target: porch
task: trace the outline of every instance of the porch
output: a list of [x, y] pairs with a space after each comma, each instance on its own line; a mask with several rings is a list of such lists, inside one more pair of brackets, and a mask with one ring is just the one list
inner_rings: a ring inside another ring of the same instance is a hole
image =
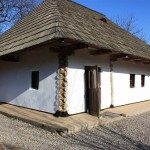
[[114, 108], [106, 109], [101, 111], [101, 117], [99, 118], [90, 115], [85, 113], [74, 115], [64, 118], [61, 117], [59, 118], [54, 117], [52, 114], [42, 112], [25, 108], [20, 107], [8, 104], [0, 103], [0, 113], [10, 117], [13, 117], [26, 122], [44, 129], [54, 133], [58, 133], [62, 135], [64, 134], [68, 134], [81, 131], [86, 129], [90, 129], [94, 127], [96, 127], [102, 124], [105, 124], [110, 123], [114, 121], [117, 121], [126, 117], [150, 111], [150, 101], [146, 101], [138, 103], [123, 106]]

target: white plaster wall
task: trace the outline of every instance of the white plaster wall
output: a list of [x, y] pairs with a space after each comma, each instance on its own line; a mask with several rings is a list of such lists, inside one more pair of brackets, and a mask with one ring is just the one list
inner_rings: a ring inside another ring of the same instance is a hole
[[[30, 52], [27, 52], [22, 55], [20, 61], [18, 62], [8, 62], [0, 61], [0, 101], [9, 103], [34, 109], [52, 113], [55, 113], [57, 108], [56, 105], [56, 80], [58, 64], [57, 55], [43, 48], [43, 49]], [[31, 72], [33, 71], [39, 71], [39, 89], [37, 90], [31, 88]]]
[[[150, 65], [146, 65], [139, 63], [130, 62], [124, 61], [117, 61], [119, 62], [114, 62], [113, 75], [113, 79], [114, 97], [114, 106], [118, 106], [128, 104], [142, 101], [150, 99]], [[132, 74], [136, 74], [135, 79], [135, 86], [134, 88], [130, 88], [130, 73]], [[145, 76], [145, 87], [141, 87], [141, 74], [144, 74]]]
[[[24, 53], [21, 57], [20, 62], [8, 62], [0, 61], [0, 101], [9, 103], [34, 109], [52, 113], [55, 113], [57, 109], [56, 103], [57, 101], [57, 78], [56, 80], [58, 64], [57, 54], [52, 53], [45, 49], [43, 49]], [[84, 77], [85, 70], [85, 66], [97, 66], [101, 67], [101, 109], [109, 108], [111, 104], [111, 97], [110, 78], [109, 55], [90, 56], [86, 50], [80, 50], [75, 52], [75, 55], [69, 56], [68, 77], [68, 93], [67, 100], [68, 106], [67, 111], [68, 109], [69, 114], [74, 114], [78, 113], [85, 112], [85, 75]], [[150, 99], [150, 65], [145, 65], [138, 63], [118, 61], [119, 62], [114, 62], [113, 73], [114, 102], [114, 106], [118, 106]], [[39, 89], [37, 90], [31, 88], [31, 71], [39, 71], [40, 75]], [[136, 74], [135, 88], [130, 88], [130, 73]], [[145, 74], [145, 87], [141, 87], [141, 74]]]
[[101, 105], [101, 109], [107, 108], [110, 107], [111, 101], [110, 81], [110, 74], [109, 61], [109, 57], [106, 55], [100, 56], [102, 55], [96, 56], [90, 56], [87, 50], [82, 50], [78, 51], [75, 51], [77, 52], [73, 55], [69, 57], [68, 77], [68, 98], [67, 96], [68, 102], [68, 110], [69, 114], [73, 114], [78, 113], [85, 112], [85, 79], [84, 74], [85, 72], [84, 67], [87, 66], [93, 66], [97, 65], [97, 66], [101, 67], [101, 101], [102, 101]]

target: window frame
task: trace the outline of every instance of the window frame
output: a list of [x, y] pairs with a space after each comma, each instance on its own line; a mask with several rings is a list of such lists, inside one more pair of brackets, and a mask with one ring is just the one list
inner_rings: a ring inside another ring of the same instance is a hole
[[145, 87], [145, 75], [143, 73], [141, 76], [141, 87]]
[[35, 90], [38, 90], [39, 88], [39, 71], [35, 70], [37, 71], [32, 71], [31, 74], [31, 88]]
[[135, 78], [136, 74], [130, 74], [130, 88], [134, 88], [135, 86]]

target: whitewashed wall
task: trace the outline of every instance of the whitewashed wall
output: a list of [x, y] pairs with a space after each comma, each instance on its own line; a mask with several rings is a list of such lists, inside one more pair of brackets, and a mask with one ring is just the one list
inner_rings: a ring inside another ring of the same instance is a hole
[[[57, 55], [45, 49], [38, 50], [38, 48], [36, 51], [28, 52], [24, 53], [21, 57], [20, 61], [18, 62], [8, 62], [0, 61], [0, 100], [1, 102], [5, 102], [22, 106], [29, 108], [35, 109], [52, 113], [55, 113], [56, 109], [57, 109], [56, 104], [56, 78], [57, 74], [56, 73], [58, 66], [58, 62]], [[39, 89], [37, 90], [31, 88], [31, 72], [33, 71], [39, 71]]]
[[[55, 113], [57, 109], [57, 78], [56, 80], [57, 74], [58, 62], [57, 55], [45, 49], [38, 50], [24, 53], [21, 57], [20, 62], [8, 62], [0, 61], [0, 101], [9, 103], [46, 112]], [[75, 55], [69, 56], [68, 77], [68, 93], [67, 100], [68, 106], [67, 111], [68, 109], [69, 114], [74, 114], [78, 113], [85, 112], [85, 107], [86, 103], [85, 98], [85, 66], [97, 66], [101, 67], [101, 109], [109, 108], [111, 104], [110, 72], [109, 61], [109, 55], [90, 56], [87, 50], [80, 50], [75, 52]], [[114, 106], [118, 106], [146, 100], [150, 99], [150, 65], [146, 65], [138, 63], [118, 61], [113, 63], [113, 92]], [[39, 85], [39, 89], [37, 90], [31, 88], [31, 71], [39, 71], [40, 79]], [[135, 84], [135, 88], [130, 88], [130, 73], [136, 74]], [[145, 87], [141, 87], [141, 74], [145, 74]]]
[[73, 114], [78, 113], [85, 112], [85, 79], [84, 75], [85, 71], [85, 66], [92, 66], [99, 65], [97, 66], [101, 67], [101, 97], [102, 101], [101, 106], [102, 109], [110, 107], [111, 101], [110, 81], [110, 73], [109, 62], [109, 58], [107, 55], [99, 56], [90, 56], [87, 50], [79, 50], [81, 51], [76, 51], [75, 55], [70, 56], [69, 59], [68, 79], [68, 98], [67, 96], [68, 102], [68, 110], [69, 114]]
[[[145, 65], [141, 63], [137, 63], [125, 61], [117, 61], [119, 62], [114, 62], [113, 82], [114, 94], [114, 106], [118, 106], [128, 104], [142, 101], [150, 99], [150, 65]], [[130, 73], [132, 74], [136, 74], [135, 79], [135, 86], [134, 88], [130, 88]], [[141, 87], [141, 74], [144, 74], [145, 76], [145, 87]]]

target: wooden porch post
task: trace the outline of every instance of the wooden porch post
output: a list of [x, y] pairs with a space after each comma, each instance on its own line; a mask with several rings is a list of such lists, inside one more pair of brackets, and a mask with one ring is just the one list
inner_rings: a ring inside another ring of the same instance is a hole
[[111, 94], [111, 103], [110, 107], [113, 108], [114, 106], [114, 91], [113, 78], [113, 64], [111, 60], [110, 61], [110, 80]]
[[67, 78], [68, 70], [67, 66], [68, 68], [68, 56], [66, 52], [63, 51], [59, 53], [58, 56], [59, 68], [58, 75], [59, 79], [58, 88], [58, 104], [57, 111], [54, 115], [54, 116], [59, 117], [65, 117], [69, 116], [67, 110], [67, 89], [68, 83]]

